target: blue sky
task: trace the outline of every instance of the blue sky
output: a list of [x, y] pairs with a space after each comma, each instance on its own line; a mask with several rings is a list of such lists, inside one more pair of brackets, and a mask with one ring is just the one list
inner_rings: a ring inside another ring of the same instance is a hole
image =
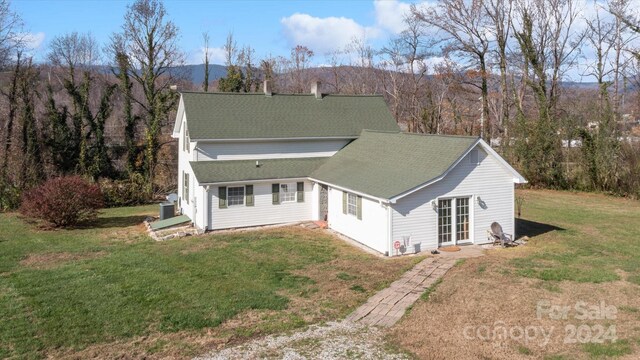
[[[181, 29], [181, 42], [189, 63], [200, 63], [202, 56], [202, 33], [206, 31], [210, 33], [210, 46], [221, 48], [229, 31], [233, 32], [238, 45], [252, 45], [258, 57], [269, 55], [287, 55], [290, 49], [297, 44], [307, 45], [316, 52], [316, 62], [322, 62], [325, 53], [342, 47], [354, 37], [365, 38], [374, 46], [380, 46], [401, 29], [402, 16], [408, 9], [410, 1], [374, 1], [370, 0], [332, 1], [242, 1], [166, 0], [165, 4], [169, 16]], [[92, 33], [100, 43], [105, 44], [112, 33], [119, 30], [128, 1], [121, 0], [101, 1], [60, 0], [56, 1], [32, 0], [13, 0], [13, 7], [25, 21], [26, 31], [30, 33], [36, 59], [43, 60], [48, 42], [57, 35], [75, 31]], [[213, 49], [213, 63], [223, 63], [221, 49]]]
[[[238, 46], [250, 45], [254, 48], [257, 59], [270, 55], [288, 56], [291, 48], [299, 44], [309, 46], [316, 54], [314, 63], [318, 65], [329, 63], [324, 54], [343, 49], [354, 38], [363, 39], [375, 48], [380, 48], [392, 37], [403, 30], [403, 17], [409, 12], [410, 3], [433, 4], [435, 0], [322, 0], [295, 1], [291, 0], [240, 0], [236, 1], [226, 0], [165, 0], [169, 18], [177, 24], [181, 31], [181, 44], [189, 64], [200, 64], [203, 58], [202, 32], [210, 33], [211, 63], [224, 64], [222, 46], [229, 31], [233, 33]], [[12, 0], [14, 10], [20, 14], [24, 20], [36, 61], [44, 60], [49, 41], [57, 35], [77, 31], [82, 33], [89, 32], [102, 44], [106, 44], [111, 34], [119, 30], [127, 5], [133, 0]], [[592, 77], [586, 76], [588, 65], [594, 62], [594, 49], [584, 45], [580, 50], [579, 68], [570, 69], [565, 80], [582, 81], [594, 81]], [[604, 10], [604, 0], [575, 0], [582, 17], [593, 17], [597, 10], [604, 19], [612, 16]], [[586, 29], [586, 22], [581, 17], [572, 29], [577, 33]], [[640, 0], [631, 0], [631, 8], [640, 11]], [[426, 62], [432, 64], [442, 58], [434, 57]]]

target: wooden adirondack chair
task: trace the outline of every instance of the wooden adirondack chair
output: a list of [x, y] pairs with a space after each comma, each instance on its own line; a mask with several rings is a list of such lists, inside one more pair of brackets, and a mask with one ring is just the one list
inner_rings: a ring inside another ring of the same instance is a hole
[[489, 240], [493, 241], [493, 245], [499, 244], [504, 247], [509, 246], [515, 246], [519, 245], [514, 241], [512, 234], [504, 233], [502, 228], [500, 224], [496, 222], [493, 222], [489, 230], [487, 230]]

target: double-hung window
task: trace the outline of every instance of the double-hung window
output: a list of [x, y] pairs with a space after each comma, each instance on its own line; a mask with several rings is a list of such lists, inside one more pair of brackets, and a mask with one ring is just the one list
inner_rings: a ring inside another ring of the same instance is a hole
[[183, 172], [183, 192], [182, 197], [184, 201], [188, 204], [189, 202], [189, 173], [187, 173]]
[[347, 213], [354, 216], [357, 216], [357, 197], [355, 194], [349, 193], [346, 195], [348, 196], [347, 201]]
[[296, 202], [297, 200], [296, 196], [297, 194], [297, 184], [295, 183], [287, 183], [285, 184], [280, 184], [280, 200], [282, 203], [291, 202]]
[[244, 186], [241, 186], [237, 187], [228, 187], [227, 190], [227, 196], [228, 206], [239, 206], [244, 205], [245, 192], [245, 188]]
[[183, 125], [184, 130], [183, 133], [183, 151], [190, 152], [190, 141], [189, 134], [188, 130], [186, 126], [186, 122], [184, 122]]

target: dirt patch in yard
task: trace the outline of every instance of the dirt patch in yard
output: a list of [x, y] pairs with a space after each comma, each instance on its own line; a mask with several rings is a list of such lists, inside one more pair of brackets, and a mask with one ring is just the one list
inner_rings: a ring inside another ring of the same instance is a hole
[[385, 288], [405, 272], [424, 259], [424, 256], [416, 256], [398, 257], [390, 259], [379, 259], [374, 256], [343, 242], [341, 239], [335, 238], [337, 249], [343, 256], [324, 263], [314, 264], [300, 270], [293, 272], [294, 275], [307, 277], [311, 280], [310, 284], [303, 292], [283, 294], [290, 299], [290, 308], [304, 318], [307, 323], [315, 323], [344, 317], [381, 289]]
[[[514, 275], [505, 260], [515, 254], [499, 250], [484, 258], [469, 259], [463, 264], [451, 270], [427, 301], [421, 300], [413, 308], [389, 333], [387, 339], [423, 359], [472, 358], [510, 359], [519, 358], [541, 358], [586, 359], [598, 354], [617, 354], [622, 358], [637, 358], [638, 344], [640, 337], [640, 287], [624, 281], [616, 281], [597, 284], [566, 281], [544, 281]], [[615, 308], [617, 313], [604, 319], [578, 319], [583, 312], [575, 307], [582, 302], [581, 309], [595, 309], [590, 306]], [[593, 341], [601, 329], [605, 330], [601, 335], [606, 338], [608, 330], [614, 329], [618, 342], [614, 345], [609, 341], [597, 345], [580, 343], [588, 337]], [[566, 307], [566, 318], [552, 318], [546, 310], [551, 306]], [[572, 330], [580, 328], [584, 329], [578, 335]], [[538, 309], [543, 310], [538, 317]]]
[[206, 351], [217, 350], [247, 342], [262, 335], [260, 332], [251, 332], [267, 319], [277, 316], [277, 312], [271, 311], [255, 311], [251, 310], [242, 314], [216, 328], [199, 331], [182, 331], [174, 333], [151, 332], [148, 336], [139, 336], [134, 338], [102, 344], [95, 344], [81, 350], [60, 349], [47, 354], [49, 358], [73, 360], [88, 359], [103, 359], [101, 358], [128, 360], [147, 359], [190, 359]]
[[51, 269], [69, 262], [99, 258], [108, 254], [106, 251], [99, 251], [95, 252], [83, 252], [79, 253], [63, 252], [29, 254], [27, 257], [20, 261], [20, 265], [36, 269]]

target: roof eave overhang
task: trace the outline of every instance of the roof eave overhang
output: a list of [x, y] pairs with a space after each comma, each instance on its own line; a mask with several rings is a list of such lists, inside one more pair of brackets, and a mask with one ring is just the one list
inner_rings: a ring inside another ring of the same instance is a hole
[[384, 198], [361, 192], [345, 187], [337, 185], [333, 183], [318, 179], [312, 177], [308, 177], [309, 180], [326, 185], [330, 186], [339, 190], [344, 191], [358, 195], [364, 197], [375, 200], [382, 203], [390, 203], [390, 199]]
[[[199, 186], [222, 185], [237, 184], [241, 184], [261, 182], [272, 182], [276, 181], [281, 182], [284, 180], [309, 180], [309, 178], [305, 176], [301, 176], [299, 177], [289, 177], [285, 178], [281, 177], [280, 178], [258, 179], [250, 179], [240, 180], [226, 181], [202, 182], [198, 181]], [[196, 178], [197, 181], [197, 175]]]
[[508, 163], [494, 150], [484, 140], [480, 139], [479, 143], [487, 152], [494, 156], [503, 167], [509, 172], [510, 172], [513, 177], [513, 182], [516, 184], [523, 184], [529, 182], [516, 170]]
[[441, 180], [465, 158], [472, 149], [479, 145], [495, 158], [504, 168], [512, 174], [514, 183], [519, 184], [527, 183], [527, 180], [512, 167], [483, 140], [479, 138], [440, 176], [439, 176], [402, 193], [392, 197], [389, 199], [391, 203], [396, 203], [400, 199], [405, 197], [415, 192], [433, 184]]
[[285, 141], [308, 140], [351, 140], [355, 139], [359, 137], [357, 134], [352, 136], [338, 136], [316, 137], [285, 137], [263, 138], [239, 138], [219, 139], [215, 139], [193, 138], [193, 136], [190, 137], [191, 141], [202, 142], [245, 142], [268, 141]]
[[172, 134], [172, 138], [179, 138], [180, 136], [180, 132], [182, 121], [181, 121], [183, 117], [184, 113], [184, 102], [181, 94], [180, 98], [177, 112], [176, 114], [176, 118]]

